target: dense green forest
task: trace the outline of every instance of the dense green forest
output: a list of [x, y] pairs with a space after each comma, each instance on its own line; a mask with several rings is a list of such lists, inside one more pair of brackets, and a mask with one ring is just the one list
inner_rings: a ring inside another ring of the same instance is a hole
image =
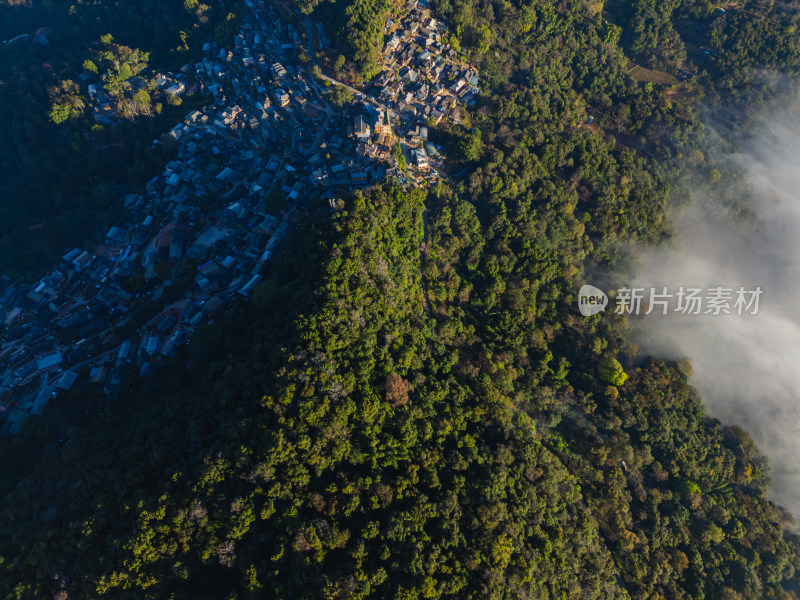
[[[797, 542], [782, 535], [786, 517], [765, 498], [765, 463], [744, 431], [707, 420], [682, 371], [655, 361], [632, 367], [609, 323], [572, 321], [568, 284], [560, 274], [557, 247], [581, 242], [579, 236], [541, 244], [544, 255], [520, 252], [519, 269], [535, 271], [527, 282], [509, 272], [505, 291], [482, 283], [471, 302], [465, 286], [458, 286], [448, 309], [439, 291], [435, 319], [424, 317], [418, 247], [423, 237], [423, 195], [389, 184], [357, 197], [328, 224], [321, 220], [303, 227], [249, 307], [243, 307], [224, 330], [209, 331], [181, 361], [187, 368], [108, 409], [97, 399], [86, 422], [70, 424], [71, 444], [51, 446], [34, 474], [22, 482], [4, 503], [3, 584], [13, 597], [35, 597], [63, 583], [74, 597], [154, 598], [485, 597], [782, 598], [777, 584], [795, 569]], [[518, 242], [483, 229], [471, 203], [450, 196], [426, 200], [437, 207], [431, 242], [442, 250], [425, 275], [461, 264], [482, 279]], [[541, 308], [525, 305], [535, 295]], [[196, 386], [187, 380], [205, 372]]]
[[[575, 293], [588, 271], [624, 272], [626, 243], [663, 244], [670, 237], [670, 211], [701, 190], [730, 204], [737, 176], [712, 164], [706, 130], [698, 116], [700, 101], [728, 108], [734, 119], [790, 90], [796, 73], [796, 37], [772, 47], [794, 24], [794, 13], [746, 3], [738, 13], [630, 1], [607, 7], [581, 1], [501, 2], [440, 0], [435, 7], [451, 20], [456, 44], [480, 66], [484, 93], [466, 126], [431, 131], [448, 152], [452, 181], [430, 190], [405, 189], [393, 181], [350, 196], [333, 216], [322, 203], [293, 234], [253, 298], [198, 337], [162, 378], [112, 400], [74, 395], [3, 448], [8, 455], [30, 456], [30, 475], [0, 481], [6, 497], [0, 512], [0, 589], [9, 598], [465, 598], [792, 599], [800, 555], [793, 518], [768, 500], [769, 466], [746, 432], [710, 419], [690, 384], [691, 366], [642, 358], [627, 341], [625, 318], [606, 313], [583, 319], [575, 309]], [[380, 24], [391, 4], [339, 1], [340, 21], [329, 21], [342, 52], [367, 75]], [[691, 17], [714, 35], [716, 54], [692, 65], [683, 28]], [[695, 75], [674, 87], [630, 77], [629, 54], [651, 69], [686, 69]], [[783, 71], [780, 85], [766, 85], [758, 65]], [[300, 9], [330, 15], [331, 4], [307, 2]], [[753, 35], [736, 39], [737, 22], [746, 18]], [[648, 49], [648, 31], [659, 31], [666, 42]], [[347, 39], [344, 22], [365, 24]]]
[[[104, 66], [103, 55], [111, 52], [126, 59], [139, 55], [134, 65], [145, 74], [150, 69], [178, 69], [197, 53], [197, 46], [216, 33], [227, 39], [231, 23], [225, 18], [234, 2], [217, 1], [206, 4], [188, 1], [118, 3], [103, 0], [73, 3], [55, 0], [27, 7], [0, 5], [0, 19], [9, 37], [47, 26], [54, 28], [46, 44], [33, 43], [31, 39], [0, 46], [0, 135], [6, 142], [0, 157], [0, 271], [9, 276], [34, 277], [53, 264], [68, 247], [85, 243], [87, 234], [100, 232], [119, 215], [124, 194], [139, 187], [160, 170], [169, 151], [150, 145], [184, 115], [189, 105], [207, 100], [189, 99], [184, 106], [166, 105], [150, 112], [152, 116], [108, 126], [95, 123], [81, 76], [94, 75], [86, 71], [87, 61]], [[87, 233], [86, 223], [94, 224]]]

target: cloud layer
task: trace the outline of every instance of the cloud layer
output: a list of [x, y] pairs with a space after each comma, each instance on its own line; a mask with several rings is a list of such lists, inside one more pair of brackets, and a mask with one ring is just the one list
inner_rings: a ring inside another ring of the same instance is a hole
[[676, 237], [670, 248], [650, 251], [641, 256], [633, 285], [644, 288], [715, 287], [755, 289], [762, 288], [758, 315], [687, 315], [671, 312], [666, 317], [653, 313], [635, 323], [635, 337], [643, 353], [668, 358], [688, 357], [694, 366], [693, 384], [701, 392], [709, 412], [723, 422], [743, 425], [770, 460], [774, 482], [773, 498], [800, 517], [800, 120], [788, 113], [763, 120], [742, 145], [742, 153], [721, 158], [737, 163], [753, 196], [747, 207], [755, 213], [755, 220], [744, 221], [735, 217], [714, 201], [701, 197], [676, 220]]

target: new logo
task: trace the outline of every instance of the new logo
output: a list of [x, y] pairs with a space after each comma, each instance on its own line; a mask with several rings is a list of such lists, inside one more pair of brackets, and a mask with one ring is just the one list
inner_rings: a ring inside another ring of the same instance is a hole
[[591, 285], [585, 285], [580, 288], [578, 296], [578, 301], [580, 313], [584, 316], [591, 316], [602, 312], [608, 304], [608, 296], [601, 290]]

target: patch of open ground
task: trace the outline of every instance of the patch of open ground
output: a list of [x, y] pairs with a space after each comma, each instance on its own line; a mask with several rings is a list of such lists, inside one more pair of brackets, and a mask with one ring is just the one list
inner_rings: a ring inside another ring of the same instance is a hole
[[678, 83], [678, 79], [671, 74], [661, 71], [649, 69], [640, 65], [632, 63], [628, 63], [632, 66], [628, 71], [628, 73], [634, 80], [639, 81], [656, 83], [664, 85], [674, 85]]

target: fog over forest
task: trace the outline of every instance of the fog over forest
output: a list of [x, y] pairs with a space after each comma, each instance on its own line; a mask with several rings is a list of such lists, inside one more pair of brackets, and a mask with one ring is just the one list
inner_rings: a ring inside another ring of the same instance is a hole
[[648, 251], [641, 255], [633, 286], [647, 289], [668, 286], [673, 293], [682, 286], [707, 289], [719, 286], [736, 290], [762, 288], [758, 315], [687, 315], [671, 312], [665, 317], [654, 312], [637, 321], [633, 329], [642, 352], [666, 358], [689, 357], [694, 368], [692, 384], [699, 389], [711, 414], [725, 423], [743, 425], [770, 460], [774, 482], [774, 499], [800, 516], [800, 312], [797, 307], [800, 300], [800, 120], [788, 111], [763, 118], [739, 146], [739, 153], [715, 156], [717, 163], [734, 162], [744, 175], [750, 192], [745, 204], [756, 214], [753, 220], [738, 218], [722, 206], [701, 196], [676, 219], [676, 236], [669, 248]]

